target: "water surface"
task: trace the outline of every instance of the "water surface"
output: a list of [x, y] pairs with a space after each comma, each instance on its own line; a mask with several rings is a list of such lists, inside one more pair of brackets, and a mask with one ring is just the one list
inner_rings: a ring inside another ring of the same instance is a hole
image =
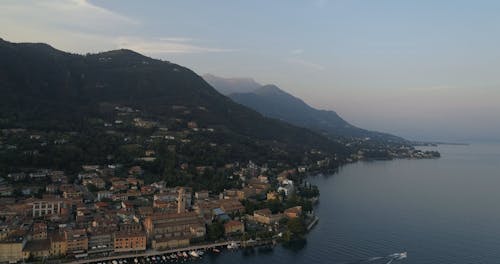
[[[320, 187], [321, 200], [316, 210], [321, 220], [307, 237], [307, 243], [294, 250], [278, 246], [271, 252], [255, 250], [249, 251], [226, 252], [216, 257], [207, 256], [201, 262], [210, 263], [370, 263], [365, 260], [378, 256], [386, 256], [391, 253], [408, 251], [408, 259], [392, 263], [451, 263], [455, 264], [468, 263], [500, 263], [500, 145], [473, 144], [468, 146], [441, 146], [437, 148], [442, 154], [442, 158], [433, 160], [406, 160], [361, 162], [343, 167], [338, 174], [313, 177], [309, 180]], [[371, 263], [385, 263], [384, 261], [372, 261]]]

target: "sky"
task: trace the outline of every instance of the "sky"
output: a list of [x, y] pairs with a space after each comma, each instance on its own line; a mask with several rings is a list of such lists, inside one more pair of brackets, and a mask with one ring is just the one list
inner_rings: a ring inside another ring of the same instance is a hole
[[207, 73], [225, 77], [253, 77], [257, 82], [275, 84], [317, 108], [335, 110], [348, 121], [360, 127], [392, 133], [412, 139], [451, 141], [500, 140], [500, 15], [500, 1], [424, 0], [255, 0], [251, 1], [229, 0], [130, 1], [118, 0], [1, 0], [0, 5], [0, 38], [15, 42], [45, 42], [65, 51], [80, 53], [96, 52], [120, 48], [132, 49], [152, 57], [174, 62], [190, 68], [201, 75]]

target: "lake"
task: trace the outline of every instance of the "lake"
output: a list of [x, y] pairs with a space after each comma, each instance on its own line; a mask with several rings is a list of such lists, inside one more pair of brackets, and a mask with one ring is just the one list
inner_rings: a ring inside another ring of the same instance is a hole
[[292, 249], [278, 246], [273, 251], [262, 251], [258, 250], [225, 252], [217, 256], [207, 256], [199, 262], [206, 263], [373, 263], [388, 263], [387, 259], [383, 260], [374, 260], [373, 258], [407, 250], [409, 258], [392, 263], [451, 263], [455, 264], [468, 263], [500, 263], [500, 145], [473, 144], [468, 146], [457, 146], [443, 145], [436, 148], [442, 155], [441, 159], [429, 160], [403, 160], [364, 162], [347, 165], [334, 175], [320, 175], [309, 178], [311, 182], [319, 186], [321, 194], [320, 202], [315, 209], [321, 220], [307, 236], [307, 242]]

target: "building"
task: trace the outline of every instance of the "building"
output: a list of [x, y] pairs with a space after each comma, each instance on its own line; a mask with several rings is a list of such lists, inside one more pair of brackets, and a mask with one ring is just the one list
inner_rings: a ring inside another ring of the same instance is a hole
[[88, 253], [91, 254], [97, 254], [108, 253], [114, 250], [114, 237], [112, 233], [108, 232], [93, 232], [89, 234], [88, 243]]
[[48, 198], [50, 199], [40, 199], [34, 200], [30, 203], [32, 207], [32, 216], [35, 217], [41, 217], [45, 215], [60, 215], [64, 206], [65, 208], [66, 206], [63, 200], [58, 198], [52, 199]]
[[177, 200], [178, 206], [177, 213], [180, 214], [185, 212], [186, 210], [185, 193], [185, 192], [184, 188], [180, 188], [178, 191], [178, 196]]
[[165, 245], [166, 240], [199, 239], [203, 238], [205, 236], [206, 230], [204, 221], [195, 212], [186, 212], [181, 214], [175, 213], [156, 213], [144, 219], [144, 226], [150, 239], [152, 242], [152, 246]]
[[202, 191], [195, 192], [195, 198], [198, 200], [208, 199], [209, 197], [209, 192], [206, 190], [200, 190]]
[[189, 246], [190, 242], [190, 238], [186, 237], [176, 237], [174, 238], [159, 238], [152, 240], [152, 242], [151, 246], [153, 249], [162, 250], [174, 248], [185, 247]]
[[114, 235], [114, 252], [125, 252], [142, 251], [146, 250], [147, 238], [145, 232], [141, 231], [137, 232], [116, 232]]
[[302, 214], [302, 206], [297, 206], [289, 208], [284, 211], [284, 215], [289, 218], [297, 218], [301, 216]]
[[108, 191], [99, 191], [97, 194], [97, 199], [98, 201], [102, 201], [104, 199], [110, 199], [112, 195], [112, 192]]
[[267, 200], [274, 200], [279, 199], [279, 196], [277, 192], [273, 191], [269, 192], [266, 195]]
[[99, 189], [103, 189], [106, 187], [106, 183], [105, 182], [102, 178], [96, 177], [92, 178], [89, 178], [85, 179], [84, 178], [82, 184], [86, 186], [90, 185], [94, 185], [95, 187]]
[[245, 209], [245, 208], [239, 200], [235, 199], [224, 199], [222, 200], [218, 200], [218, 204], [220, 208], [224, 210], [227, 214], [231, 214], [244, 213]]
[[226, 235], [234, 233], [244, 233], [245, 230], [244, 225], [242, 222], [234, 220], [232, 220], [225, 223], [224, 226], [225, 233]]
[[67, 253], [70, 254], [79, 254], [87, 252], [88, 248], [88, 238], [85, 230], [83, 229], [76, 229], [72, 230], [67, 230], [64, 232], [67, 245]]
[[15, 235], [5, 239], [7, 240], [0, 241], [0, 262], [15, 262], [22, 261], [24, 257], [23, 253], [23, 249], [27, 241], [26, 240], [24, 236], [19, 236]]
[[46, 240], [35, 240], [27, 242], [23, 250], [23, 256], [26, 260], [27, 259], [31, 257], [36, 258], [45, 258], [49, 257], [51, 249], [51, 245], [49, 239], [44, 239]]
[[248, 198], [256, 195], [256, 190], [253, 188], [246, 187], [240, 190], [237, 190], [237, 195], [238, 199], [243, 200], [248, 199]]
[[50, 255], [53, 256], [62, 256], [66, 255], [67, 251], [67, 245], [66, 240], [64, 234], [58, 233], [51, 233], [50, 235], [49, 233], [50, 247], [51, 247], [50, 251]]
[[278, 223], [283, 217], [283, 215], [281, 214], [272, 214], [271, 210], [268, 208], [254, 211], [253, 218], [255, 221], [263, 224], [270, 225]]
[[32, 235], [33, 240], [43, 240], [47, 239], [47, 225], [43, 222], [35, 222], [33, 226], [33, 237]]

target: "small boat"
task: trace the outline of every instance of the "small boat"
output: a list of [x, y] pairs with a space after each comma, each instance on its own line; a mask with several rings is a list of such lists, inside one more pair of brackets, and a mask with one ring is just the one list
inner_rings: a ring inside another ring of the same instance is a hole
[[196, 252], [199, 256], [203, 256], [204, 252], [201, 250], [197, 250]]
[[186, 252], [182, 252], [182, 254], [184, 258], [188, 258], [189, 257], [187, 253]]
[[134, 258], [134, 263], [138, 263], [139, 262], [137, 258]]
[[228, 246], [227, 244], [227, 248], [230, 249], [237, 249], [238, 248], [238, 244], [234, 242], [231, 242]]
[[388, 258], [394, 259], [395, 260], [399, 260], [406, 259], [407, 257], [407, 252], [404, 252], [400, 253], [395, 253], [388, 256]]
[[213, 248], [212, 252], [213, 251], [215, 253], [220, 253], [220, 250], [216, 248]]
[[194, 251], [190, 251], [189, 254], [191, 256], [197, 258], [199, 257], [199, 255], [196, 251], [192, 250]]

